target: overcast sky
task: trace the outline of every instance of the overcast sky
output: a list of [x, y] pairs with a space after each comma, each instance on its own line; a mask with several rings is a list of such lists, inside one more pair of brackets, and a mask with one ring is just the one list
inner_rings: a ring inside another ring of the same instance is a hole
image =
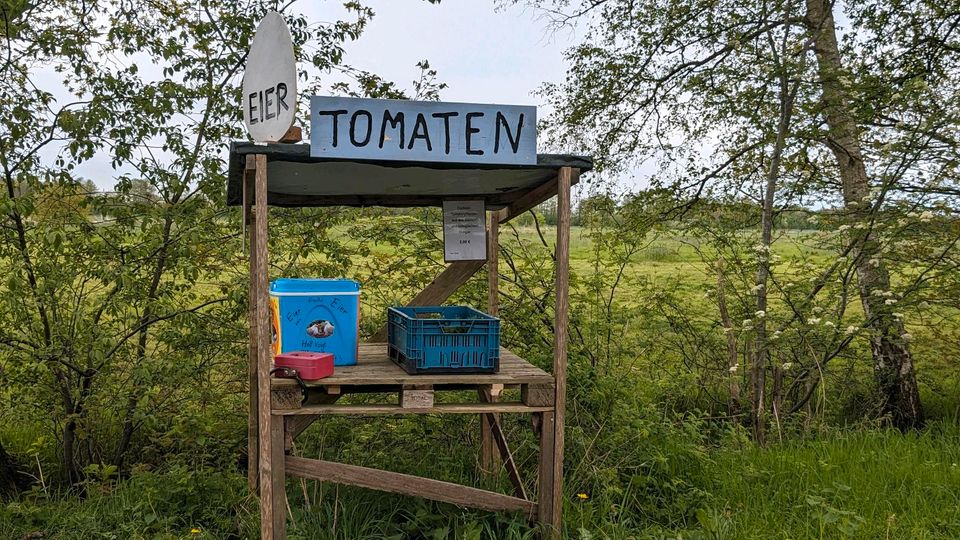
[[[519, 6], [496, 9], [494, 0], [443, 0], [438, 6], [422, 0], [362, 0], [364, 4], [377, 13], [358, 41], [346, 43], [345, 64], [372, 72], [397, 83], [406, 90], [412, 90], [412, 81], [419, 77], [418, 61], [426, 59], [438, 73], [438, 80], [449, 86], [441, 92], [441, 100], [500, 104], [537, 105], [541, 119], [549, 113], [535, 92], [545, 82], [561, 82], [565, 75], [564, 51], [577, 42], [578, 37], [573, 30], [549, 31], [546, 22], [533, 10]], [[303, 10], [311, 21], [327, 22], [354, 17], [344, 11], [339, 0], [302, 0], [295, 5], [295, 9]], [[116, 172], [110, 169], [109, 161], [98, 157], [82, 166], [82, 173], [94, 179], [101, 189], [111, 189]]]
[[[544, 21], [538, 19], [532, 10], [517, 7], [495, 10], [494, 0], [444, 0], [437, 6], [422, 0], [365, 0], [364, 4], [372, 8], [376, 15], [359, 40], [347, 45], [346, 64], [364, 68], [408, 87], [418, 73], [414, 63], [426, 58], [439, 73], [439, 79], [450, 86], [441, 93], [442, 100], [489, 103], [541, 105], [533, 93], [544, 81], [562, 81], [565, 71], [562, 52], [574, 42], [575, 36], [569, 32], [547, 33]], [[341, 14], [335, 2], [305, 2], [301, 7], [315, 20], [329, 20], [333, 14]]]

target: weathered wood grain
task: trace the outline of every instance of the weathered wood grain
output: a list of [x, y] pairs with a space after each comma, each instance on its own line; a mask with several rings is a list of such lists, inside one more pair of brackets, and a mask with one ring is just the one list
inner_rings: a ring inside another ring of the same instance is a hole
[[401, 408], [408, 409], [428, 409], [434, 407], [434, 396], [432, 386], [428, 385], [411, 385], [405, 386], [401, 389], [399, 399]]
[[489, 424], [492, 436], [497, 446], [507, 472], [515, 491], [516, 496], [525, 500], [529, 500], [524, 484], [511, 452], [501, 425], [498, 416], [492, 413], [483, 415]]
[[552, 481], [552, 509], [548, 523], [558, 532], [562, 521], [563, 466], [564, 452], [564, 426], [565, 416], [569, 294], [569, 263], [570, 209], [570, 190], [574, 175], [580, 173], [568, 167], [560, 168], [558, 176], [556, 270], [555, 298], [556, 296], [554, 355], [554, 376], [556, 381], [555, 396], [554, 441], [554, 450]]
[[548, 384], [529, 384], [521, 386], [521, 401], [525, 404], [531, 406], [542, 406], [553, 405], [555, 398], [555, 386], [552, 382]]
[[265, 155], [255, 155], [247, 157], [255, 161], [255, 178], [254, 233], [256, 237], [254, 247], [254, 278], [250, 286], [255, 287], [256, 315], [257, 367], [259, 456], [259, 476], [261, 511], [261, 538], [265, 540], [282, 539], [284, 535], [276, 536], [274, 529], [274, 487], [271, 412], [271, 385], [269, 372], [271, 360], [268, 286], [267, 201], [267, 164]]
[[[257, 331], [256, 306], [256, 288], [254, 284], [256, 280], [256, 248], [256, 226], [251, 226], [250, 231], [249, 262], [248, 319], [249, 333], [248, 356], [248, 447], [247, 451], [248, 471], [247, 475], [248, 487], [251, 493], [257, 493], [259, 484], [259, 458], [258, 405], [257, 346], [256, 335]], [[256, 172], [255, 159], [247, 160], [244, 177], [244, 220], [250, 219], [251, 225], [255, 219], [249, 203], [255, 188], [255, 176]]]
[[307, 405], [299, 409], [281, 410], [273, 410], [274, 414], [287, 416], [302, 415], [351, 415], [372, 416], [418, 414], [473, 414], [496, 413], [533, 413], [553, 410], [553, 406], [533, 407], [517, 402], [500, 402], [496, 403], [440, 403], [428, 408], [405, 408], [398, 404], [360, 404], [338, 405]]
[[273, 483], [272, 490], [272, 534], [274, 539], [281, 540], [286, 539], [286, 520], [287, 514], [286, 483], [284, 439], [285, 435], [285, 424], [284, 417], [272, 416], [271, 421], [271, 462]]
[[421, 497], [465, 507], [496, 511], [515, 511], [524, 512], [531, 520], [535, 518], [537, 509], [535, 503], [515, 497], [452, 483], [393, 472], [346, 464], [288, 456], [286, 460], [286, 471], [292, 475], [389, 492]]
[[548, 538], [559, 538], [560, 517], [555, 514], [554, 499], [559, 498], [560, 494], [554, 491], [555, 485], [554, 478], [555, 446], [555, 419], [554, 414], [551, 410], [534, 416], [539, 417], [540, 431], [540, 445], [538, 487], [537, 499], [539, 520], [544, 529], [544, 536]]
[[[462, 374], [454, 373], [409, 375], [389, 358], [386, 343], [362, 343], [359, 347], [358, 363], [351, 366], [337, 366], [333, 375], [317, 381], [308, 381], [304, 383], [310, 388], [320, 388], [339, 387], [341, 392], [347, 392], [349, 386], [385, 385], [435, 385], [459, 385], [474, 386], [480, 384], [493, 384], [516, 385], [532, 383], [553, 384], [553, 376], [523, 359], [504, 347], [500, 351], [500, 371], [494, 374]], [[286, 386], [297, 387], [297, 382], [291, 379], [273, 379], [274, 386]]]

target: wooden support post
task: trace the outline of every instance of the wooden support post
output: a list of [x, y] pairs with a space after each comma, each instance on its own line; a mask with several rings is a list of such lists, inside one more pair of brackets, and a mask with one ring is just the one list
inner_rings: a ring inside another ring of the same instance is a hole
[[285, 446], [284, 442], [285, 434], [285, 421], [283, 416], [275, 416], [271, 415], [271, 449], [272, 483], [272, 521], [270, 525], [272, 536], [275, 540], [284, 540], [286, 536], [287, 501], [286, 497]]
[[549, 524], [559, 536], [562, 520], [565, 399], [567, 360], [568, 322], [569, 300], [569, 245], [571, 212], [570, 193], [575, 173], [571, 167], [562, 167], [558, 176], [556, 270], [555, 294], [556, 298], [554, 351], [555, 403], [554, 432], [553, 442], [554, 448], [552, 483], [552, 509]]
[[559, 537], [559, 519], [555, 519], [554, 508], [555, 485], [554, 480], [555, 445], [554, 436], [555, 412], [543, 412], [533, 415], [540, 427], [539, 438], [540, 451], [539, 462], [538, 493], [537, 497], [538, 513], [538, 519], [544, 530], [544, 537], [551, 538]]
[[[499, 422], [501, 415], [494, 413], [480, 415], [481, 430], [480, 467], [482, 473], [491, 474], [495, 472], [498, 465], [498, 455], [496, 451], [493, 428], [492, 422]], [[503, 388], [503, 384], [492, 384], [479, 387], [478, 394], [481, 402], [490, 403], [494, 403], [499, 401]]]
[[488, 292], [488, 313], [493, 316], [498, 316], [499, 306], [499, 276], [498, 272], [499, 254], [499, 212], [491, 212], [489, 215], [487, 239], [488, 237], [487, 252]]
[[[489, 212], [487, 235], [488, 312], [491, 316], [498, 317], [499, 299], [499, 276], [498, 272], [499, 252], [499, 212]], [[491, 420], [499, 421], [499, 415], [480, 415], [480, 422], [481, 429], [480, 438], [480, 467], [482, 472], [489, 474], [494, 472], [498, 464], [498, 455], [495, 449]], [[495, 402], [499, 400], [503, 385], [493, 385], [486, 388], [479, 388], [480, 399], [487, 402]]]
[[256, 227], [251, 225], [255, 222], [256, 216], [251, 212], [252, 208], [250, 204], [255, 187], [255, 159], [247, 160], [244, 178], [243, 219], [250, 227], [248, 312], [249, 335], [248, 356], [248, 389], [249, 393], [248, 408], [248, 439], [247, 456], [248, 472], [247, 476], [250, 493], [257, 493], [259, 480], [258, 410], [257, 345], [257, 323], [256, 312], [257, 308], [256, 287], [256, 248]]
[[[254, 325], [257, 348], [257, 405], [259, 448], [259, 475], [261, 518], [261, 539], [266, 540], [284, 539], [283, 530], [278, 536], [274, 519], [275, 502], [274, 491], [274, 464], [270, 377], [271, 349], [268, 286], [268, 266], [267, 221], [268, 217], [267, 196], [267, 161], [265, 155], [258, 154], [246, 157], [255, 161], [255, 193], [253, 233], [256, 237], [252, 252], [254, 278], [250, 284], [254, 289], [256, 320]], [[282, 428], [280, 437], [282, 453]]]
[[493, 437], [505, 466], [514, 489], [515, 496], [525, 500], [529, 500], [523, 481], [510, 450], [499, 420], [499, 415], [495, 415], [491, 413], [484, 416], [490, 424]]

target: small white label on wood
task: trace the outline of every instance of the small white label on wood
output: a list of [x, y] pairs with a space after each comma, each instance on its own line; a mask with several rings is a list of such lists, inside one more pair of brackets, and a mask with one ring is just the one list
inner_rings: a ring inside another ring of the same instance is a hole
[[283, 17], [275, 11], [269, 11], [258, 26], [249, 52], [242, 87], [242, 106], [245, 125], [252, 139], [257, 142], [278, 142], [293, 124], [297, 105], [297, 70], [291, 36]]
[[444, 242], [444, 256], [446, 261], [486, 260], [486, 252], [485, 203], [481, 200], [470, 201], [443, 201]]

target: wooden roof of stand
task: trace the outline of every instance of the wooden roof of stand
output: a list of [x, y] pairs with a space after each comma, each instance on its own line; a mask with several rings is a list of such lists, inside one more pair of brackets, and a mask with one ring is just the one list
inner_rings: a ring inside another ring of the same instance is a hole
[[560, 167], [571, 167], [586, 172], [592, 169], [592, 160], [588, 157], [567, 155], [539, 154], [537, 165], [486, 165], [407, 161], [360, 161], [311, 157], [309, 144], [258, 144], [247, 142], [233, 142], [230, 147], [227, 205], [242, 205], [242, 181], [247, 155], [266, 154], [268, 165], [268, 205], [289, 207], [322, 206], [382, 206], [393, 207], [440, 206], [444, 200], [484, 199], [488, 209], [495, 210], [509, 206], [525, 195], [555, 178]]

